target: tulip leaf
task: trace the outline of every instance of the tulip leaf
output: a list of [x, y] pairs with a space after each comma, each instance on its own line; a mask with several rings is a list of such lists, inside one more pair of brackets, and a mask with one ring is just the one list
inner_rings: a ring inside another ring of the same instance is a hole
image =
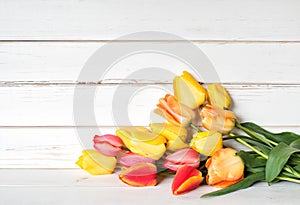
[[296, 148], [296, 149], [300, 149], [300, 139], [298, 139], [296, 140], [292, 142], [291, 142], [290, 146]]
[[259, 148], [264, 154], [268, 155], [270, 153], [271, 149], [271, 148], [264, 144], [259, 141], [246, 137], [247, 138], [244, 138], [242, 139], [253, 146], [255, 146]]
[[249, 154], [251, 153], [242, 150], [237, 153], [238, 156], [240, 156], [244, 163], [246, 167], [250, 168], [254, 168], [264, 166], [266, 165], [266, 162], [267, 160], [263, 158], [260, 158], [254, 155], [255, 154]]
[[255, 173], [248, 176], [241, 181], [226, 188], [216, 191], [206, 194], [202, 195], [201, 198], [205, 197], [218, 196], [226, 194], [239, 190], [247, 188], [252, 185], [256, 182], [263, 180], [264, 180], [265, 176], [265, 172], [257, 172], [259, 173]]
[[272, 149], [269, 155], [266, 165], [266, 178], [267, 182], [272, 182], [280, 173], [285, 165], [292, 154], [296, 152], [300, 152], [300, 149], [297, 149], [286, 144], [281, 142], [277, 146]]
[[277, 134], [268, 131], [266, 130], [254, 123], [248, 122], [240, 124], [242, 125], [242, 126], [248, 129], [264, 136], [271, 140], [272, 140], [278, 143], [281, 142], [285, 142], [283, 143], [289, 144], [294, 141], [298, 139], [300, 139], [300, 135], [299, 135], [295, 133], [289, 132], [275, 133]]

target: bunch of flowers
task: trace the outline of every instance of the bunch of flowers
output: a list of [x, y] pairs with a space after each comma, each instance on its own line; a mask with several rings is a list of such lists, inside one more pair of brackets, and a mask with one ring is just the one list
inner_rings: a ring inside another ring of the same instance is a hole
[[[167, 120], [163, 123], [151, 123], [148, 129], [144, 127], [122, 127], [117, 130], [115, 135], [108, 134], [94, 137], [94, 150], [84, 150], [82, 155], [76, 163], [81, 168], [94, 175], [110, 174], [114, 172], [117, 167], [121, 167], [119, 174], [120, 181], [132, 186], [157, 186], [157, 176], [162, 173], [175, 174], [171, 188], [174, 195], [183, 194], [198, 188], [202, 183], [223, 189], [203, 195], [204, 196], [216, 196], [229, 193], [237, 190], [246, 188], [258, 181], [265, 181], [269, 183], [274, 183], [282, 180], [300, 183], [300, 135], [290, 132], [272, 133], [253, 123], [239, 123], [234, 113], [230, 111], [231, 99], [225, 88], [219, 84], [202, 85], [196, 81], [192, 75], [185, 71], [181, 76], [176, 76], [173, 81], [174, 95], [168, 94], [159, 100], [155, 112]], [[248, 151], [242, 150], [238, 151], [233, 148], [224, 146], [223, 140], [234, 140], [246, 146]], [[234, 127], [238, 134], [233, 132]]]

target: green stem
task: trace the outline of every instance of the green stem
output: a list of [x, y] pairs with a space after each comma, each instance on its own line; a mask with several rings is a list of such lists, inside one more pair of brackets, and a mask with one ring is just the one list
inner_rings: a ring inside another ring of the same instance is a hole
[[277, 179], [282, 180], [289, 181], [290, 182], [299, 183], [300, 185], [300, 180], [294, 179], [295, 178], [286, 177], [282, 177], [278, 176]]
[[197, 126], [192, 123], [190, 124], [191, 128], [192, 128], [196, 131], [198, 132], [202, 132], [201, 131]]
[[269, 145], [271, 144], [275, 146], [276, 146], [279, 144], [277, 143], [254, 132], [244, 127], [240, 124], [237, 121], [236, 123], [236, 127], [242, 130], [246, 133], [250, 135], [251, 137], [251, 135], [265, 143]]
[[260, 155], [261, 156], [266, 159], [268, 159], [268, 156], [263, 153], [255, 148], [255, 147], [252, 146], [245, 141], [240, 138], [236, 138], [236, 142], [237, 141], [249, 148], [253, 151]]

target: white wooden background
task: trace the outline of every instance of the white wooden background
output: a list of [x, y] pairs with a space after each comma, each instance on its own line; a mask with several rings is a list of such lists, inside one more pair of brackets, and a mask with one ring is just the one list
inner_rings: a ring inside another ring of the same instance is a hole
[[[110, 0], [92, 1], [76, 0], [30, 0], [24, 1], [0, 0], [0, 175], [0, 204], [94, 204], [98, 203], [113, 204], [198, 204], [202, 203], [209, 204], [251, 204], [257, 202], [264, 204], [300, 204], [300, 185], [281, 183], [269, 187], [262, 182], [250, 189], [222, 197], [206, 199], [199, 199], [200, 195], [213, 189], [208, 187], [203, 187], [180, 197], [173, 197], [170, 190], [171, 179], [166, 180], [156, 187], [146, 188], [135, 188], [124, 185], [117, 179], [117, 175], [94, 177], [77, 168], [74, 163], [77, 159], [82, 149], [76, 135], [76, 129], [90, 129], [96, 126], [104, 132], [114, 132], [114, 125], [110, 110], [112, 93], [124, 75], [139, 66], [141, 62], [151, 65], [163, 65], [171, 69], [177, 66], [176, 62], [166, 62], [158, 56], [141, 56], [137, 58], [128, 59], [116, 66], [115, 71], [101, 84], [82, 85], [79, 89], [88, 89], [90, 85], [101, 88], [104, 101], [96, 98], [97, 124], [83, 124], [75, 127], [73, 120], [73, 94], [79, 72], [91, 54], [107, 42], [128, 33], [153, 30], [173, 33], [193, 41], [208, 57], [214, 65], [221, 80], [228, 89], [235, 103], [234, 110], [241, 120], [254, 121], [274, 131], [286, 130], [300, 132], [300, 111], [299, 107], [300, 91], [300, 2], [296, 0], [255, 0], [249, 1], [229, 0], [225, 1], [179, 0]], [[149, 92], [150, 100], [138, 95], [129, 107], [135, 111], [130, 117], [136, 125], [147, 125], [149, 108], [154, 106], [159, 95], [155, 92]], [[132, 86], [143, 86], [147, 84], [170, 87], [170, 79], [156, 79], [146, 78], [142, 80], [134, 80], [121, 84], [124, 88]], [[155, 43], [179, 43], [166, 40]], [[139, 39], [140, 44], [151, 39]], [[132, 41], [122, 41], [118, 43], [130, 44]]]

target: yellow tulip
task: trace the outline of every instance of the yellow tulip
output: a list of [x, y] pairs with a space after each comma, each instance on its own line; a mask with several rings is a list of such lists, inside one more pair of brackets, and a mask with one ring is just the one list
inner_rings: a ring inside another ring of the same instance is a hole
[[110, 174], [112, 173], [116, 165], [117, 161], [115, 157], [112, 157], [104, 155], [95, 150], [82, 150], [82, 155], [76, 163], [77, 165], [91, 174], [95, 175], [99, 175]]
[[184, 71], [182, 76], [176, 76], [173, 81], [174, 95], [178, 102], [187, 106], [191, 108], [191, 109], [195, 109], [196, 108], [203, 104], [206, 100], [206, 90], [195, 80], [193, 76], [186, 71]]
[[166, 150], [166, 148], [164, 144], [166, 140], [163, 136], [155, 134], [151, 132], [147, 129], [143, 127], [122, 127], [116, 131], [116, 135], [121, 138], [127, 148], [132, 152], [139, 155], [156, 160], [160, 159]]
[[187, 137], [187, 132], [186, 128], [182, 126], [178, 126], [168, 123], [152, 123], [149, 125], [153, 133], [155, 133], [164, 137], [167, 139], [167, 149], [172, 150], [170, 151], [175, 151], [188, 147], [188, 144], [185, 143], [185, 141]]
[[221, 149], [223, 145], [222, 142], [222, 134], [216, 131], [209, 131], [205, 132], [199, 132], [194, 134], [189, 146], [201, 154], [208, 156], [212, 156], [215, 152]]
[[208, 98], [209, 101], [211, 105], [224, 109], [222, 108], [229, 108], [229, 107], [231, 103], [231, 99], [227, 91], [224, 87], [219, 84], [215, 83], [216, 84], [210, 84], [207, 86]]

